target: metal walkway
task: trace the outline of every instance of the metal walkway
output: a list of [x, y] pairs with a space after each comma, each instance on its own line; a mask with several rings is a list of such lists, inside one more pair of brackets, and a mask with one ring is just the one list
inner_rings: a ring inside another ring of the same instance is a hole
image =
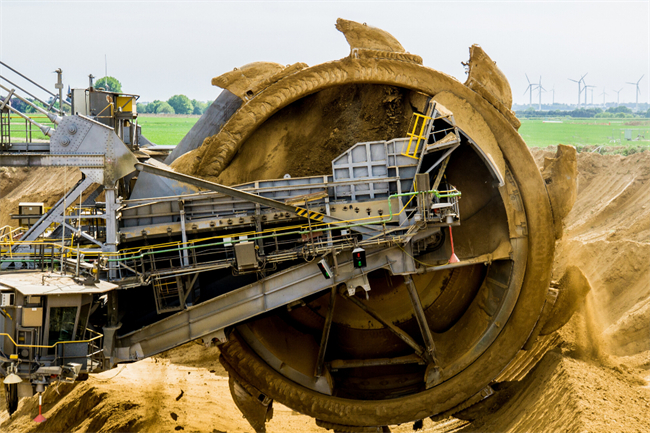
[[337, 265], [331, 267], [339, 272], [330, 279], [326, 279], [320, 270], [316, 261], [293, 267], [272, 275], [252, 284], [232, 291], [192, 307], [138, 330], [117, 338], [113, 362], [120, 362], [139, 359], [150, 356], [202, 337], [213, 338], [223, 338], [225, 328], [335, 286], [342, 283], [346, 283], [353, 288], [367, 284], [366, 274], [381, 268], [387, 268], [395, 275], [410, 274], [415, 272], [415, 264], [412, 258], [399, 247], [370, 251], [367, 256], [367, 267], [362, 270], [354, 268], [350, 252], [342, 252], [337, 259]]

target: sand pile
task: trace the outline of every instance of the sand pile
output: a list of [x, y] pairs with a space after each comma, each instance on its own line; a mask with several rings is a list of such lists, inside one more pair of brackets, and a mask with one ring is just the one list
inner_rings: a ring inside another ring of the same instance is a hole
[[[583, 307], [560, 332], [564, 342], [556, 349], [546, 354], [539, 364], [522, 381], [495, 385], [496, 395], [458, 415], [466, 419], [453, 418], [437, 423], [425, 419], [423, 431], [502, 432], [544, 431], [645, 432], [650, 424], [650, 244], [650, 152], [626, 156], [583, 153], [577, 155], [580, 173], [577, 202], [566, 220], [564, 237], [558, 244], [553, 277], [558, 279], [567, 265], [574, 264], [582, 268], [592, 285], [592, 291]], [[17, 412], [9, 420], [5, 414], [0, 415], [0, 431], [172, 431], [243, 432], [252, 431], [231, 400], [225, 373], [217, 362], [218, 350], [191, 343], [152, 359], [148, 359], [91, 377], [85, 382], [69, 385], [48, 389], [45, 400], [45, 416], [50, 420], [41, 426], [32, 422], [37, 413], [36, 398], [22, 401]], [[310, 418], [295, 413], [283, 406], [276, 404], [274, 417], [268, 425], [268, 432], [322, 432]], [[532, 150], [540, 167], [544, 156], [553, 156], [555, 149]], [[33, 188], [37, 179], [19, 174], [25, 184]], [[394, 432], [412, 431], [412, 425], [390, 427]], [[21, 192], [13, 188], [12, 194], [20, 196]]]
[[10, 214], [18, 214], [18, 203], [23, 202], [44, 202], [46, 207], [55, 204], [67, 190], [73, 187], [81, 177], [79, 170], [71, 168], [56, 168], [50, 167], [30, 168], [0, 167], [0, 227], [7, 225], [18, 226], [18, 221], [10, 218]]
[[[9, 419], [4, 411], [0, 416], [0, 432], [61, 432], [65, 431], [84, 432], [158, 432], [195, 431], [221, 433], [236, 433], [251, 432], [251, 428], [243, 418], [230, 397], [227, 375], [217, 360], [219, 350], [194, 343], [189, 343], [166, 353], [161, 356], [122, 366], [116, 369], [92, 376], [86, 381], [49, 388], [44, 396], [44, 414], [49, 420], [42, 424], [33, 423], [32, 418], [38, 413], [37, 398], [22, 400], [16, 413]], [[320, 430], [313, 419], [299, 415], [282, 405], [274, 405], [275, 414], [267, 431], [294, 433]]]
[[[644, 432], [650, 424], [650, 252], [650, 151], [629, 156], [582, 153], [578, 155], [578, 198], [565, 223], [564, 237], [558, 242], [553, 273], [554, 279], [560, 278], [568, 264], [580, 266], [593, 287], [584, 305], [565, 327], [559, 331], [564, 341], [556, 350], [549, 352], [529, 375], [521, 383], [501, 384], [507, 397], [501, 406], [486, 401], [482, 413], [475, 408], [478, 418], [460, 431], [483, 431], [508, 432], [533, 431]], [[539, 167], [545, 156], [554, 156], [554, 148], [532, 150]]]
[[605, 353], [624, 358], [629, 365], [650, 367], [650, 151], [624, 157], [619, 155], [604, 156], [592, 153], [580, 153], [578, 161], [579, 171], [578, 200], [566, 220], [565, 236], [558, 244], [554, 266], [554, 278], [559, 277], [568, 264], [578, 265], [590, 280], [593, 292], [590, 297], [594, 331], [602, 335], [601, 344]]

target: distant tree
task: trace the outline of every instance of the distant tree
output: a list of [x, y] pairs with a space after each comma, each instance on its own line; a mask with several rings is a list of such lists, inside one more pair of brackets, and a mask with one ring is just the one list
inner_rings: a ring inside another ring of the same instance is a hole
[[10, 102], [10, 106], [21, 112], [26, 112], [26, 107], [28, 107], [28, 104], [16, 98], [12, 98]]
[[611, 107], [607, 109], [607, 112], [612, 113], [632, 113], [633, 111], [629, 108], [625, 106], [618, 106], [616, 107]]
[[650, 108], [646, 111], [645, 116], [646, 118], [650, 118]]
[[156, 108], [156, 109], [155, 113], [160, 114], [175, 114], [175, 111], [173, 107], [167, 102], [160, 102], [160, 103]]
[[157, 110], [160, 105], [163, 101], [158, 100], [154, 100], [153, 102], [147, 104], [146, 113], [157, 113]]
[[[46, 102], [50, 105], [52, 105], [53, 110], [59, 110], [60, 105], [57, 97], [57, 102], [53, 103], [54, 99], [53, 97], [50, 97], [48, 101]], [[63, 109], [64, 113], [69, 113], [71, 112], [71, 108], [68, 104], [63, 104]]]
[[207, 108], [209, 104], [206, 102], [201, 102], [195, 99], [194, 98], [191, 102], [193, 106], [193, 113], [191, 114], [199, 115], [204, 113]]
[[138, 113], [148, 113], [147, 109], [148, 104], [142, 103], [137, 103], [136, 107]]
[[[25, 108], [24, 112], [27, 113], [35, 113], [38, 111], [37, 110], [28, 104], [25, 104]], [[40, 107], [45, 108], [45, 106], [41, 103], [38, 101], [33, 99], [27, 98], [27, 99], [35, 105]]]
[[102, 88], [105, 90], [118, 93], [122, 93], [122, 86], [120, 82], [114, 77], [106, 76], [95, 81], [94, 88]]
[[174, 95], [167, 101], [177, 114], [190, 114], [193, 112], [193, 108], [192, 103], [188, 97], [184, 95]]

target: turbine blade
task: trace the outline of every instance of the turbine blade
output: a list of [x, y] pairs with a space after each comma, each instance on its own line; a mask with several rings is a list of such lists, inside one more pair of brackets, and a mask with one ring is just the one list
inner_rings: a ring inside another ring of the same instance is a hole
[[638, 80], [636, 84], [638, 84], [644, 76], [643, 74], [642, 77]]

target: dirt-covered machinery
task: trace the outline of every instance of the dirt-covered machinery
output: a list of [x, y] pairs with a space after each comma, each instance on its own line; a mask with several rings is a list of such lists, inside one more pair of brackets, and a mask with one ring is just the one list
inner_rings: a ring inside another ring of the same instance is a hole
[[555, 239], [561, 235], [562, 221], [575, 199], [576, 157], [567, 147], [540, 173], [518, 131], [508, 82], [479, 46], [471, 47], [466, 84], [422, 65], [421, 57], [408, 53], [389, 33], [342, 19], [336, 23], [352, 47], [349, 57], [320, 65], [259, 63], [247, 65], [212, 80], [224, 90], [179, 145], [164, 159], [137, 131], [135, 104], [104, 97], [113, 123], [87, 112], [53, 118], [58, 127], [49, 131], [50, 142], [36, 153], [26, 149], [0, 151], [0, 166], [79, 166], [83, 178], [21, 237], [4, 237], [2, 246], [0, 367], [12, 408], [19, 398], [58, 380], [72, 380], [164, 351], [195, 339], [219, 345], [234, 400], [256, 431], [263, 431], [275, 400], [317, 419], [318, 424], [337, 431], [366, 431], [455, 411], [491, 394], [490, 384], [516, 359], [519, 363], [541, 334], [551, 333], [570, 318], [572, 302], [567, 289], [549, 287]]

